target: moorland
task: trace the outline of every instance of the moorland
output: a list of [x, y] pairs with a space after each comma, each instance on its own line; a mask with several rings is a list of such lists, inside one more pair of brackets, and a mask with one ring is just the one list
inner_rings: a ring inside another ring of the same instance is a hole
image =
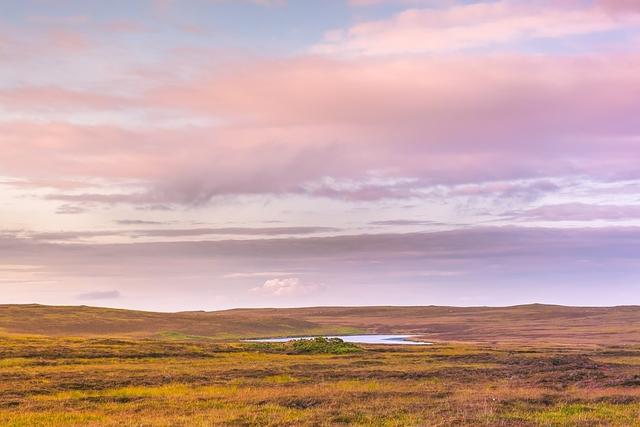
[[[525, 425], [640, 425], [640, 307], [582, 308], [535, 305], [502, 308], [382, 307], [233, 310], [218, 312], [154, 313], [85, 307], [0, 306], [0, 426], [91, 426], [328, 425], [442, 425], [520, 426]], [[288, 335], [330, 334], [353, 332], [414, 333], [435, 343], [429, 346], [365, 345], [325, 342], [314, 344], [242, 342], [242, 338]]]

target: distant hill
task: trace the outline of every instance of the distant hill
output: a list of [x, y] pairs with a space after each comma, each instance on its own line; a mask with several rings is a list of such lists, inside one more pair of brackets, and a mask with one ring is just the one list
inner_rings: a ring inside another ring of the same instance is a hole
[[600, 307], [571, 307], [551, 305], [532, 304], [510, 307], [441, 307], [435, 306], [413, 307], [322, 307], [279, 309], [238, 309], [210, 312], [161, 313], [80, 306], [0, 305], [0, 331], [9, 334], [33, 334], [49, 336], [79, 336], [156, 337], [181, 339], [193, 338], [234, 339], [248, 337], [256, 337], [367, 332], [410, 333], [420, 335], [429, 340], [444, 341], [493, 342], [499, 343], [520, 342], [579, 344], [640, 344], [640, 306]]
[[314, 322], [290, 316], [274, 314], [259, 319], [241, 314], [225, 312], [192, 312], [164, 313], [80, 306], [48, 306], [31, 304], [29, 305], [0, 305], [0, 332], [15, 334], [33, 334], [49, 336], [95, 336], [189, 338], [209, 337], [218, 339], [298, 334], [317, 334], [341, 332], [348, 332], [352, 330], [329, 325], [329, 329]]

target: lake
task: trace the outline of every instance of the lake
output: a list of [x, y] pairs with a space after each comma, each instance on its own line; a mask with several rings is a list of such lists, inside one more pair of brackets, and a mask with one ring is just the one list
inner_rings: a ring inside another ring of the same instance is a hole
[[[329, 336], [325, 336], [328, 338], [339, 338], [346, 342], [362, 344], [385, 344], [408, 345], [428, 345], [432, 343], [414, 341], [408, 340], [416, 335], [397, 335], [375, 334], [369, 334], [367, 335], [351, 335]], [[292, 337], [276, 338], [256, 339], [246, 340], [244, 341], [257, 342], [285, 342], [298, 339], [312, 339], [317, 337]]]

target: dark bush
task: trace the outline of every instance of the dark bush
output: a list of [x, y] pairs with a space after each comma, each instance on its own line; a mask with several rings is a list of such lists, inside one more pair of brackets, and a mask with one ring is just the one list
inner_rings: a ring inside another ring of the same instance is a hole
[[293, 351], [300, 354], [340, 354], [351, 353], [361, 351], [361, 348], [351, 343], [347, 343], [339, 338], [333, 338], [318, 337], [311, 339], [301, 339], [292, 341], [291, 344]]

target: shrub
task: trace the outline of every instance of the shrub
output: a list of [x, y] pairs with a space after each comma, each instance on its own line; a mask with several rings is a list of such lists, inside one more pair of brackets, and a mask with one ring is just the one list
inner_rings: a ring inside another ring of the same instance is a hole
[[339, 338], [333, 338], [317, 337], [312, 339], [301, 339], [292, 341], [291, 344], [293, 352], [300, 354], [341, 354], [358, 352], [362, 349], [354, 344], [345, 342]]

